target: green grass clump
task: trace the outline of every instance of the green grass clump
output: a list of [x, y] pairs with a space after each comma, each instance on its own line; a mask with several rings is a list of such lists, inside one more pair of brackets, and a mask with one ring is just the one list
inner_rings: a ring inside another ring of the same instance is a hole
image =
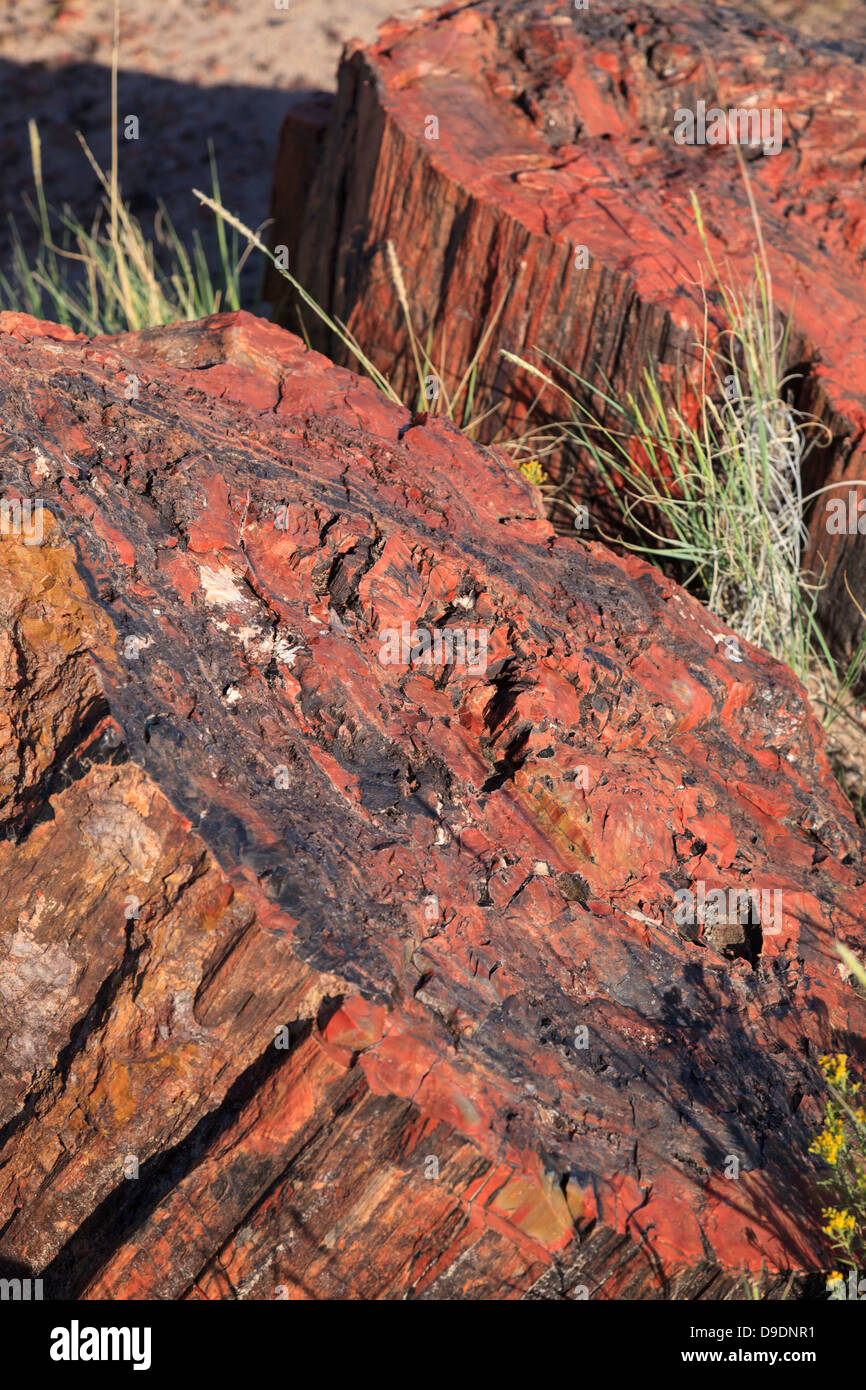
[[[84, 334], [115, 333], [197, 318], [226, 309], [240, 308], [239, 277], [242, 266], [236, 246], [230, 247], [221, 223], [218, 228], [219, 259], [216, 273], [212, 274], [199, 234], [194, 234], [191, 251], [182, 244], [163, 203], [159, 203], [157, 241], [150, 240], [121, 197], [115, 171], [108, 176], [100, 167], [82, 135], [77, 137], [106, 194], [89, 227], [83, 224], [66, 208], [58, 211], [48, 204], [42, 178], [40, 141], [35, 122], [29, 124], [36, 202], [27, 205], [38, 229], [39, 241], [34, 257], [28, 257], [18, 226], [12, 222], [13, 255], [9, 275], [0, 273], [0, 308], [21, 311], [66, 325]], [[210, 161], [216, 197], [220, 196], [213, 153]]]
[[840, 700], [860, 681], [866, 668], [866, 634], [844, 670], [837, 666], [815, 617], [821, 584], [803, 573], [804, 515], [811, 500], [839, 483], [803, 496], [802, 463], [826, 427], [793, 408], [793, 378], [784, 374], [791, 320], [779, 324], [759, 226], [754, 282], [745, 293], [726, 285], [712, 259], [696, 198], [692, 205], [714, 280], [715, 299], [725, 323], [718, 343], [711, 344], [709, 301], [705, 289], [703, 333], [696, 347], [696, 366], [667, 389], [654, 363], [644, 369], [641, 391], [618, 401], [547, 354], [542, 354], [573, 387], [563, 385], [542, 368], [511, 352], [502, 354], [564, 397], [571, 415], [559, 427], [559, 441], [588, 455], [620, 513], [623, 533], [615, 539], [653, 560], [671, 562], [681, 583], [696, 593], [713, 613], [745, 639], [788, 664], [804, 681], [816, 668], [827, 673], [830, 695], [824, 702], [828, 723], [837, 715]]
[[[191, 251], [183, 245], [162, 202], [158, 204], [155, 242], [149, 238], [122, 198], [118, 175], [118, 107], [119, 3], [115, 3], [111, 85], [111, 168], [104, 172], [80, 131], [77, 137], [104, 193], [90, 226], [83, 224], [67, 207], [57, 210], [48, 203], [43, 179], [41, 142], [35, 121], [29, 121], [30, 150], [36, 199], [26, 203], [37, 230], [38, 245], [31, 259], [17, 225], [12, 218], [12, 262], [8, 276], [0, 272], [0, 308], [24, 312], [39, 318], [56, 321], [88, 335], [128, 331], [200, 317], [240, 307], [239, 280], [245, 257], [238, 258], [236, 240], [230, 247], [221, 221], [217, 226], [218, 266], [212, 275], [200, 236], [194, 235]], [[213, 146], [209, 147], [214, 198], [220, 199]]]

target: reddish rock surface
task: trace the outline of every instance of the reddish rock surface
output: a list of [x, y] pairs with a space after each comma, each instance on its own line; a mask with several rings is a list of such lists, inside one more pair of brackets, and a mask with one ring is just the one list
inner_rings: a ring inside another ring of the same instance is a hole
[[[748, 150], [748, 166], [782, 312], [793, 304], [795, 325], [790, 367], [803, 374], [798, 403], [828, 424], [833, 443], [810, 458], [805, 490], [842, 478], [866, 479], [863, 438], [866, 419], [863, 163], [866, 153], [863, 41], [825, 41], [727, 6], [613, 0], [577, 12], [569, 0], [485, 0], [411, 12], [382, 26], [377, 44], [348, 50], [324, 151], [307, 203], [296, 268], [299, 279], [321, 304], [345, 322], [404, 397], [417, 388], [403, 318], [387, 269], [385, 244], [394, 241], [423, 341], [432, 329], [435, 361], [444, 341], [444, 375], [452, 389], [486, 330], [475, 408], [499, 408], [485, 428], [519, 429], [538, 383], [521, 380], [499, 351], [542, 348], [594, 383], [611, 382], [620, 397], [637, 388], [648, 359], [668, 370], [690, 351], [703, 322], [699, 267], [706, 261], [689, 204], [694, 189], [705, 215], [713, 257], [736, 284], [750, 282], [756, 243], [745, 187], [733, 147], [674, 143], [675, 111], [696, 106], [781, 110], [784, 143], [775, 156]], [[862, 602], [866, 593], [866, 556], [860, 535], [829, 536], [823, 499], [813, 512], [811, 566], [827, 573], [819, 611], [837, 651], [849, 652], [863, 624], [844, 579]], [[312, 323], [313, 343], [339, 355], [339, 345]], [[574, 259], [579, 246], [590, 254], [587, 269]]]
[[[334, 102], [333, 93], [323, 90], [310, 92], [295, 101], [286, 113], [281, 127], [272, 185], [268, 243], [272, 249], [283, 248], [289, 253], [289, 267], [294, 267], [298, 250], [306, 198], [321, 159], [322, 147]], [[262, 283], [262, 298], [275, 305], [275, 318], [291, 318], [291, 305], [282, 303], [290, 292], [288, 282], [270, 262], [266, 262]]]
[[[436, 420], [401, 434], [406, 414], [280, 329], [243, 314], [92, 342], [15, 314], [0, 317], [0, 415], [3, 498], [41, 498], [43, 533], [0, 538], [3, 702], [0, 869], [0, 1260], [44, 1276], [46, 1298], [504, 1298], [737, 1296], [742, 1272], [826, 1269], [807, 1147], [818, 1116], [816, 1056], [836, 1047], [860, 1059], [866, 1005], [839, 972], [835, 941], [863, 952], [864, 842], [829, 771], [820, 732], [791, 673], [744, 645], [736, 661], [706, 610], [641, 562], [551, 532], [537, 494], [498, 456]], [[488, 667], [382, 665], [380, 633], [401, 624], [489, 633]], [[676, 926], [675, 893], [699, 886], [781, 891], [778, 924]]]

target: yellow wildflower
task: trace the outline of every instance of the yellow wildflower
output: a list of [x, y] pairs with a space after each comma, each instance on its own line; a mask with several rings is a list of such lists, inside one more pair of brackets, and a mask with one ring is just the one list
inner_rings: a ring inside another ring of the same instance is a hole
[[847, 1054], [829, 1054], [821, 1057], [820, 1062], [821, 1069], [827, 1081], [832, 1085], [841, 1086], [848, 1080], [847, 1065]]
[[847, 1211], [834, 1208], [828, 1208], [823, 1211], [822, 1215], [827, 1224], [822, 1228], [825, 1234], [834, 1239], [844, 1242], [853, 1232], [856, 1226], [855, 1217]]
[[841, 1119], [834, 1123], [828, 1121], [825, 1128], [816, 1138], [811, 1146], [809, 1151], [818, 1155], [831, 1166], [835, 1166], [844, 1141], [843, 1129]]
[[545, 481], [545, 476], [541, 465], [537, 457], [518, 463], [518, 469], [527, 480], [531, 483], [538, 486], [542, 485]]

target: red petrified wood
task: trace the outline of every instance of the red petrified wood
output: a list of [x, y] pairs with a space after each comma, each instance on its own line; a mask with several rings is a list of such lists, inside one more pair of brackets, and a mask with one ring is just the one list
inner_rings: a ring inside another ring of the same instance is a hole
[[[378, 43], [346, 52], [339, 92], [307, 205], [294, 271], [328, 312], [343, 319], [408, 402], [415, 369], [388, 266], [387, 243], [393, 241], [423, 343], [432, 329], [433, 359], [452, 390], [483, 339], [475, 411], [498, 407], [485, 429], [517, 429], [538, 386], [501, 357], [502, 347], [524, 355], [542, 348], [574, 371], [621, 396], [637, 390], [649, 359], [669, 370], [692, 351], [704, 319], [699, 270], [707, 260], [690, 206], [695, 191], [705, 218], [711, 253], [725, 278], [745, 287], [752, 278], [756, 238], [737, 151], [731, 145], [676, 143], [690, 134], [680, 110], [695, 114], [694, 138], [700, 137], [699, 106], [739, 113], [729, 128], [745, 155], [781, 311], [795, 313], [790, 368], [801, 376], [797, 402], [827, 423], [833, 442], [811, 456], [805, 491], [832, 479], [866, 479], [863, 439], [866, 422], [866, 231], [862, 173], [866, 152], [866, 44], [825, 42], [725, 6], [614, 0], [577, 10], [570, 0], [466, 0], [435, 10], [414, 10], [382, 27]], [[813, 508], [811, 566], [828, 566], [819, 610], [837, 650], [849, 651], [863, 623], [849, 590], [866, 606], [866, 547], [856, 522], [866, 511], [866, 487], [853, 529], [829, 530], [825, 497]], [[336, 354], [340, 347], [310, 318], [314, 344]], [[552, 416], [568, 414], [560, 399], [545, 403]]]
[[826, 1269], [808, 1145], [819, 1116], [817, 1056], [834, 1048], [858, 1056], [866, 1008], [839, 965], [835, 942], [863, 951], [864, 844], [828, 769], [820, 732], [792, 675], [742, 643], [738, 654], [702, 607], [641, 562], [552, 534], [536, 493], [500, 458], [436, 419], [402, 434], [408, 414], [280, 329], [242, 314], [91, 342], [17, 314], [0, 316], [2, 715], [0, 876], [0, 1259], [41, 1276], [47, 1298], [690, 1297], [738, 1290], [742, 1272]]

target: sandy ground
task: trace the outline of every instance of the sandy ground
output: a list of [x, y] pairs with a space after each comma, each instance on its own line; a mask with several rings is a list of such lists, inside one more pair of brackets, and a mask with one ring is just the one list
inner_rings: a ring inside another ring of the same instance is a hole
[[[303, 91], [333, 87], [342, 43], [353, 36], [372, 40], [379, 22], [403, 6], [400, 0], [289, 0], [285, 10], [268, 0], [121, 0], [119, 114], [139, 117], [139, 140], [121, 141], [121, 179], [124, 193], [146, 225], [161, 198], [185, 238], [197, 226], [212, 243], [212, 221], [191, 195], [193, 185], [209, 191], [208, 139], [215, 144], [224, 203], [254, 227], [267, 216], [272, 168], [279, 127], [287, 105]], [[78, 145], [75, 132], [81, 129], [103, 166], [108, 159], [113, 0], [0, 0], [0, 270], [8, 266], [10, 212], [28, 233], [33, 229], [23, 210], [22, 196], [31, 186], [27, 120], [39, 121], [48, 196], [57, 206], [67, 202], [88, 222], [99, 202], [99, 187]], [[751, 4], [808, 27], [812, 32], [837, 37], [866, 35], [866, 0], [751, 0]], [[258, 307], [259, 270], [251, 263], [243, 288], [250, 307]]]
[[849, 38], [866, 39], [866, 3], [862, 0], [757, 0], [755, 7], [784, 21], [798, 26], [807, 32], [820, 37], [840, 39]]
[[[267, 0], [121, 0], [119, 114], [139, 117], [139, 140], [121, 140], [121, 180], [124, 193], [144, 220], [162, 198], [179, 230], [187, 236], [195, 226], [208, 233], [210, 220], [189, 192], [194, 185], [209, 191], [208, 139], [215, 143], [224, 203], [254, 227], [267, 216], [272, 168], [279, 128], [288, 103], [307, 90], [333, 87], [342, 44], [350, 37], [374, 38], [378, 23], [400, 6], [392, 0], [290, 0], [286, 11]], [[103, 164], [108, 161], [113, 0], [0, 0], [0, 269], [9, 256], [8, 214], [13, 213], [29, 229], [21, 195], [32, 188], [27, 123], [32, 116], [39, 122], [48, 195], [58, 205], [68, 201], [88, 223], [99, 201], [99, 188], [75, 137], [80, 129]], [[246, 280], [246, 293], [254, 297], [259, 275], [255, 272]]]

